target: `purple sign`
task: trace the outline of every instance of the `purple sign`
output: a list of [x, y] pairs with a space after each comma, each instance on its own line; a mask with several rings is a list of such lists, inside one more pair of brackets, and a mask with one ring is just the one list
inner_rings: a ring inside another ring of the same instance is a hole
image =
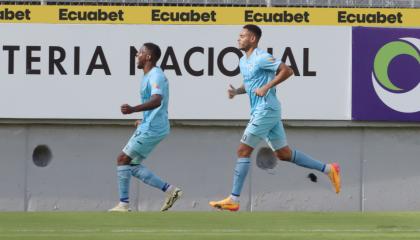
[[371, 28], [363, 27], [353, 27], [352, 67], [352, 120], [407, 121], [420, 121], [420, 29]]

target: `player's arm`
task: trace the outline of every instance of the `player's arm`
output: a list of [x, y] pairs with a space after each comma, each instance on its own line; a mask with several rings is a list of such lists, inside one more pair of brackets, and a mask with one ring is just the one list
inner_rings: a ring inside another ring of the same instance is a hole
[[139, 127], [137, 126], [141, 125], [142, 120], [138, 119], [140, 120], [136, 120], [134, 124], [135, 127]]
[[266, 95], [267, 93], [271, 88], [276, 86], [287, 79], [294, 74], [292, 68], [283, 63], [281, 63], [278, 68], [276, 75], [273, 79], [263, 86], [262, 87], [255, 90], [256, 95], [261, 96], [261, 97]]
[[131, 106], [127, 104], [123, 104], [121, 107], [121, 112], [124, 114], [130, 114], [135, 112], [139, 112], [151, 110], [157, 108], [161, 105], [162, 97], [160, 94], [153, 94], [150, 99], [150, 100], [142, 104], [135, 106]]
[[229, 99], [232, 99], [234, 96], [242, 94], [245, 94], [246, 92], [244, 85], [242, 84], [240, 87], [236, 88], [235, 88], [231, 85], [229, 85], [228, 94]]

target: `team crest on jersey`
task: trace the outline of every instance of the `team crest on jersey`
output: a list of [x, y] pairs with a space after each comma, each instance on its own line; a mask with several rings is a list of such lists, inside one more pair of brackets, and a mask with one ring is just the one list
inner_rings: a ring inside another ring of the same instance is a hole
[[267, 61], [271, 62], [275, 62], [275, 58], [271, 57], [269, 57], [268, 56]]
[[156, 89], [160, 89], [159, 85], [156, 83], [154, 83], [153, 82], [152, 87]]

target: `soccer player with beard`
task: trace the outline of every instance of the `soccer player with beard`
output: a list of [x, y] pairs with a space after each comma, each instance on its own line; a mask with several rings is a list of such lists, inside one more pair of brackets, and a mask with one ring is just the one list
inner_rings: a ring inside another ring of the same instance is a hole
[[287, 142], [285, 133], [281, 118], [281, 107], [276, 95], [276, 86], [294, 74], [291, 68], [262, 49], [258, 48], [258, 43], [261, 37], [262, 33], [261, 29], [255, 25], [250, 24], [244, 26], [240, 33], [238, 41], [239, 49], [245, 52], [244, 56], [240, 59], [239, 67], [244, 79], [243, 85], [238, 88], [231, 86], [228, 91], [228, 95], [231, 99], [240, 94], [247, 94], [250, 100], [251, 108], [251, 117], [242, 137], [240, 144], [237, 150], [237, 161], [235, 165], [232, 191], [230, 196], [220, 201], [212, 201], [209, 203], [212, 207], [223, 210], [237, 211], [239, 208], [239, 198], [250, 164], [250, 157], [253, 151], [261, 140], [265, 140], [271, 148], [278, 159], [283, 161], [287, 161], [302, 167], [318, 170], [328, 175], [334, 187], [337, 194], [340, 192], [340, 168], [338, 163], [326, 164], [290, 147]]

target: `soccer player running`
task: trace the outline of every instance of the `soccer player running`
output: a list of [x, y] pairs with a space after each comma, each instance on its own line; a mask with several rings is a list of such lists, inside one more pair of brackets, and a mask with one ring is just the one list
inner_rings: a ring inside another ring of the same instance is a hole
[[233, 186], [232, 191], [230, 196], [220, 201], [212, 201], [209, 203], [212, 207], [224, 210], [236, 211], [240, 208], [239, 201], [239, 197], [250, 166], [250, 157], [252, 152], [261, 140], [264, 139], [274, 152], [276, 157], [280, 160], [287, 161], [306, 168], [318, 170], [328, 175], [334, 187], [337, 194], [340, 192], [340, 169], [338, 163], [325, 164], [295, 149], [292, 149], [288, 146], [284, 129], [281, 119], [281, 109], [280, 104], [276, 96], [276, 86], [287, 79], [293, 74], [293, 70], [288, 66], [265, 51], [257, 47], [262, 34], [261, 29], [255, 25], [250, 24], [244, 26], [239, 35], [238, 43], [239, 49], [244, 51], [245, 55], [239, 61], [240, 71], [244, 79], [244, 83], [238, 88], [234, 88], [231, 84], [228, 93], [230, 100], [237, 95], [247, 93], [249, 97], [251, 106], [251, 117], [242, 137], [240, 144], [237, 150], [237, 157], [238, 157], [234, 171]]
[[167, 193], [166, 199], [160, 211], [166, 211], [181, 197], [182, 193], [181, 189], [162, 180], [141, 163], [150, 153], [170, 132], [170, 127], [168, 117], [169, 88], [168, 81], [163, 72], [156, 64], [161, 55], [161, 50], [156, 44], [150, 43], [145, 43], [140, 49], [136, 56], [138, 69], [143, 69], [144, 75], [141, 85], [141, 96], [142, 104], [135, 106], [124, 104], [120, 107], [123, 114], [131, 114], [137, 112], [143, 112], [143, 120], [136, 122], [137, 128], [125, 147], [117, 158], [117, 172], [119, 188], [119, 195], [120, 201], [115, 207], [109, 210], [113, 212], [129, 212], [129, 188], [131, 175], [136, 177], [148, 185], [161, 190]]

